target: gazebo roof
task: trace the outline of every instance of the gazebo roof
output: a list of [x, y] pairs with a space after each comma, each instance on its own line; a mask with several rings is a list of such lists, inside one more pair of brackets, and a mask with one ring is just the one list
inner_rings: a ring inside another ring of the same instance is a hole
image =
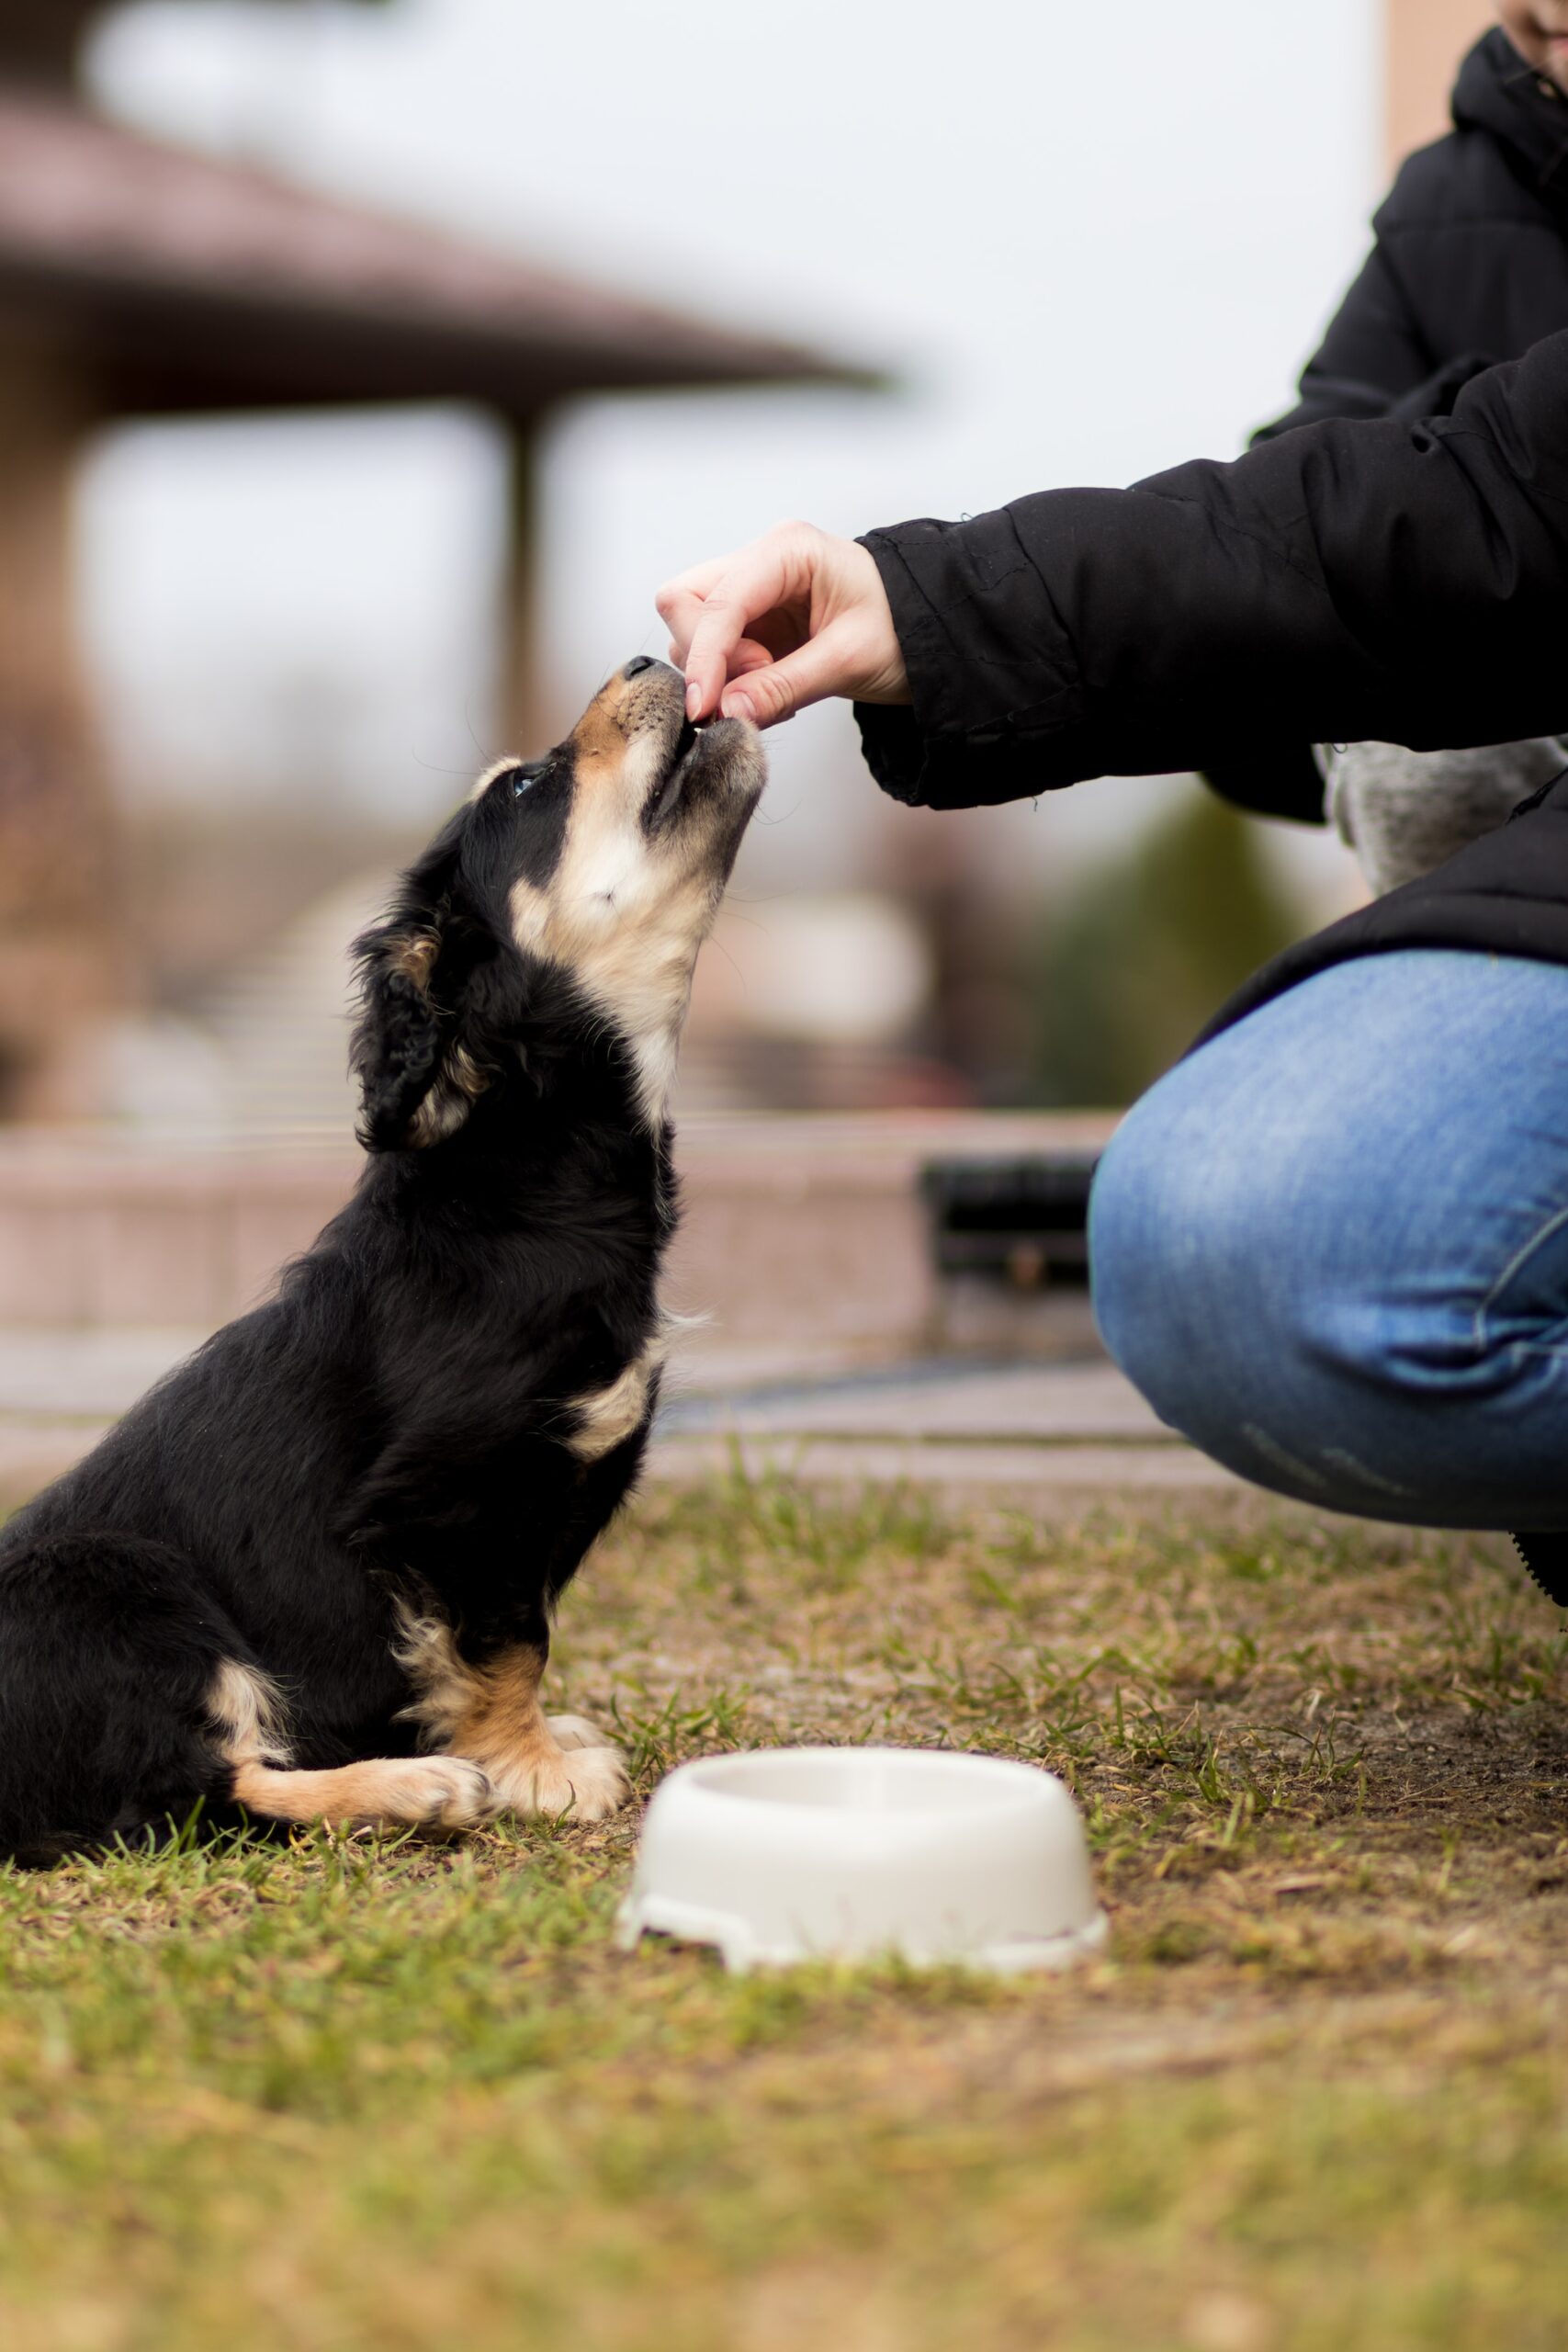
[[569, 394], [610, 389], [816, 381], [866, 384], [878, 379], [805, 347], [747, 334], [558, 275], [507, 253], [153, 141], [89, 112], [62, 90], [20, 85], [0, 88], [0, 319], [21, 317], [57, 333], [88, 363], [111, 410], [170, 412], [395, 398], [472, 398], [519, 417]]

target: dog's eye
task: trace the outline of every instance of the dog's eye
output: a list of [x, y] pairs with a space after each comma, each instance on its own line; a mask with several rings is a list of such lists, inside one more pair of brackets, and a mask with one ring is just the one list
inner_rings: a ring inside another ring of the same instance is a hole
[[545, 763], [536, 763], [530, 766], [521, 767], [512, 772], [511, 781], [513, 796], [518, 798], [526, 794], [545, 772]]

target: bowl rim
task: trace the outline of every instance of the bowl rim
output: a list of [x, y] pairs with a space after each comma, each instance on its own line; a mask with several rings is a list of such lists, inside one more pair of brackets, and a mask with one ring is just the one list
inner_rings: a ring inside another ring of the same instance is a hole
[[[808, 1814], [816, 1823], [876, 1820], [880, 1826], [924, 1819], [959, 1825], [964, 1814], [995, 1815], [1042, 1801], [1072, 1800], [1063, 1782], [1044, 1766], [969, 1751], [874, 1746], [819, 1744], [740, 1750], [693, 1759], [674, 1770], [655, 1792], [653, 1803], [670, 1790], [712, 1799], [727, 1806], [751, 1807], [760, 1817], [775, 1818], [789, 1812]], [[754, 1769], [776, 1768], [803, 1766], [807, 1776], [831, 1765], [883, 1764], [932, 1783], [942, 1777], [990, 1780], [986, 1799], [966, 1809], [932, 1803], [904, 1803], [891, 1816], [886, 1809], [850, 1799], [831, 1809], [789, 1794], [767, 1795], [725, 1782], [747, 1779]]]

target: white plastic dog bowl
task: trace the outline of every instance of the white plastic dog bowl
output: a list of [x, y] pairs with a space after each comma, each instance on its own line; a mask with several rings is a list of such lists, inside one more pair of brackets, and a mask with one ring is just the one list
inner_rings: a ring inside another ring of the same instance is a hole
[[1063, 1966], [1102, 1942], [1106, 1925], [1095, 1899], [1081, 1823], [1066, 1787], [1043, 1770], [1003, 1759], [896, 1748], [805, 1748], [749, 1752], [679, 1767], [660, 1787], [648, 1810], [633, 1885], [620, 1914], [620, 1941], [628, 1948], [648, 1931], [716, 1945], [730, 1970], [824, 1958], [860, 1959], [894, 1954], [915, 1965], [955, 1962], [999, 1973]]

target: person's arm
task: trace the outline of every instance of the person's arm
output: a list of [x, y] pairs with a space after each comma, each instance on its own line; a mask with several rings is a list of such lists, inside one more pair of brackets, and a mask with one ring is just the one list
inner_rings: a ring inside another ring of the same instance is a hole
[[1123, 491], [1058, 490], [958, 524], [922, 520], [872, 532], [861, 547], [795, 524], [673, 581], [659, 596], [697, 719], [740, 707], [767, 725], [830, 693], [857, 697], [868, 758], [886, 788], [909, 803], [952, 808], [1024, 797], [1101, 774], [1179, 772], [1240, 752], [1261, 727], [1310, 741], [1386, 740], [1431, 750], [1558, 731], [1568, 602], [1568, 331], [1467, 387], [1451, 418], [1423, 425], [1331, 421], [1292, 432], [1228, 464], [1197, 461]]
[[1468, 386], [1450, 418], [1427, 424], [1329, 421], [1291, 432], [1229, 464], [1190, 463], [1127, 490], [1049, 492], [963, 524], [919, 521], [868, 533], [906, 669], [911, 708], [863, 710], [863, 733], [873, 773], [898, 799], [947, 808], [1020, 797], [1100, 774], [1175, 772], [1241, 758], [1259, 735], [1322, 741], [1373, 738], [1430, 750], [1552, 732], [1562, 724], [1561, 663], [1568, 624], [1568, 332]]

